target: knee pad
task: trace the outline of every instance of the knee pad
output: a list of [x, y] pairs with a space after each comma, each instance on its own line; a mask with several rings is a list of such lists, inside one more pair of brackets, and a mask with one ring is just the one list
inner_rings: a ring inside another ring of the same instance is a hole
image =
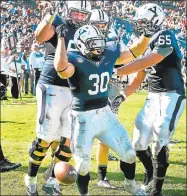
[[135, 162], [136, 160], [136, 154], [135, 150], [131, 148], [131, 149], [126, 150], [124, 154], [124, 158], [122, 159], [121, 160], [127, 163], [131, 164]]
[[33, 142], [31, 147], [29, 151], [30, 159], [31, 162], [36, 164], [40, 165], [42, 161], [46, 155], [46, 153], [50, 145], [51, 144], [39, 138], [36, 138]]
[[133, 147], [136, 151], [144, 151], [148, 148], [149, 142], [147, 139], [148, 138], [142, 137], [144, 136], [140, 137], [139, 136], [140, 134], [139, 129], [137, 129], [136, 125], [134, 128], [133, 139], [132, 143]]
[[133, 148], [137, 151], [145, 151], [146, 150], [148, 145], [144, 145], [146, 144], [139, 141], [136, 142], [133, 142]]
[[76, 163], [76, 167], [77, 173], [78, 173], [82, 176], [84, 176], [88, 174], [89, 173], [90, 165], [90, 159], [88, 158], [77, 158]]
[[63, 137], [62, 137], [60, 141], [59, 149], [55, 152], [55, 156], [56, 160], [55, 162], [62, 161], [69, 162], [72, 156], [72, 153], [71, 152], [69, 143], [70, 143], [68, 139]]

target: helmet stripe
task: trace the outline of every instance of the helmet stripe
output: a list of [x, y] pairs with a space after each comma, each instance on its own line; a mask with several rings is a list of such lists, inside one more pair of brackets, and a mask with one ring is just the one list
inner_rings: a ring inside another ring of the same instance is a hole
[[104, 21], [104, 13], [102, 9], [101, 11], [103, 19]]
[[97, 28], [93, 25], [92, 26], [95, 30], [97, 34], [101, 34], [100, 33]]
[[101, 19], [101, 14], [99, 9], [97, 9], [98, 10], [100, 21]]

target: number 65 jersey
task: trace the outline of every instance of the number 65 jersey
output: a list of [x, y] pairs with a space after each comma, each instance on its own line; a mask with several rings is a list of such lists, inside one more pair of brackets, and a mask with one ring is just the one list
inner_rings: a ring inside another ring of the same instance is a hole
[[75, 71], [74, 75], [70, 78], [68, 80], [73, 97], [72, 105], [72, 109], [78, 111], [85, 111], [105, 107], [108, 103], [108, 83], [112, 75], [114, 65], [117, 59], [120, 55], [120, 49], [119, 45], [115, 44], [108, 45], [100, 60], [101, 61], [94, 61], [85, 57], [77, 51], [68, 52], [68, 61], [75, 66]]
[[[178, 93], [179, 94], [184, 95], [184, 84], [181, 72], [182, 65], [181, 64], [182, 55], [180, 50], [174, 33], [170, 30], [162, 30], [158, 32], [151, 38], [149, 48], [150, 46], [150, 51], [157, 53], [161, 54], [166, 57], [161, 62], [146, 69], [148, 82], [149, 92], [161, 92], [174, 91]], [[168, 52], [169, 49], [171, 53], [167, 56], [164, 54]]]

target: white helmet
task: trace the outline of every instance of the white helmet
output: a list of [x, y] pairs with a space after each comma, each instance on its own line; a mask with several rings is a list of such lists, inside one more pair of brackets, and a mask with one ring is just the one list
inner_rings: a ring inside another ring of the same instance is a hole
[[[100, 9], [94, 9], [91, 11], [91, 15], [89, 24], [94, 25], [99, 28], [102, 32], [104, 34], [106, 34], [109, 28], [109, 18], [107, 14], [107, 13]], [[101, 28], [100, 24], [104, 25]]]
[[135, 21], [135, 34], [139, 35], [143, 33], [146, 28], [146, 31], [151, 31], [149, 32], [155, 33], [159, 30], [164, 20], [165, 15], [163, 9], [158, 5], [154, 3], [148, 3], [144, 5], [143, 5], [137, 9], [136, 14], [134, 19]]
[[83, 25], [88, 24], [89, 18], [90, 20], [91, 12], [91, 5], [90, 1], [85, 0], [81, 0], [79, 1], [68, 1], [67, 4], [68, 11], [67, 16], [68, 17], [67, 20], [68, 20], [73, 24], [78, 27], [82, 26]]
[[100, 30], [96, 27], [92, 25], [85, 25], [81, 27], [75, 32], [74, 38], [74, 42], [76, 47], [80, 52], [83, 55], [94, 60], [99, 60], [101, 56], [104, 51], [106, 46], [106, 42], [104, 36]]

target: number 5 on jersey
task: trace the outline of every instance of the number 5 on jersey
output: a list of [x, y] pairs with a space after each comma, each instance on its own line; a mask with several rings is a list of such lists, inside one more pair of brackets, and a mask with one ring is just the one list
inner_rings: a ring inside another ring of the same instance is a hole
[[93, 84], [94, 90], [88, 90], [89, 95], [95, 95], [99, 93], [99, 92], [103, 93], [103, 92], [107, 91], [108, 84], [109, 80], [110, 76], [109, 78], [109, 74], [108, 72], [104, 72], [100, 75], [96, 74], [92, 74], [89, 76], [89, 80], [95, 80], [95, 82]]

